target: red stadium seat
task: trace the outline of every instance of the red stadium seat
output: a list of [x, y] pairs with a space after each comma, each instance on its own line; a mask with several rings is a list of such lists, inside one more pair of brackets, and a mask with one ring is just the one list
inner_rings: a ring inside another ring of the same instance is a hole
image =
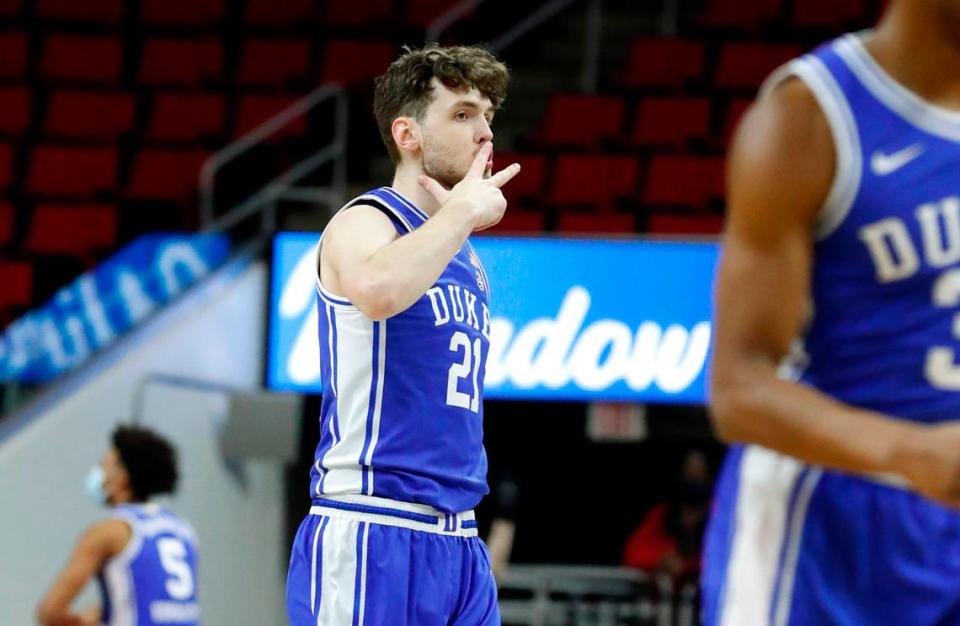
[[23, 0], [0, 0], [0, 17], [8, 18], [12, 18], [17, 16], [23, 5]]
[[5, 245], [10, 242], [13, 235], [14, 227], [14, 221], [15, 211], [13, 205], [7, 202], [0, 202], [0, 245]]
[[[310, 21], [313, 15], [313, 0], [247, 0], [244, 19], [248, 24], [266, 26], [288, 26], [300, 24]], [[344, 4], [352, 7], [362, 3], [343, 2], [345, 0], [333, 0], [338, 4]]]
[[140, 76], [141, 82], [151, 85], [182, 85], [197, 86], [220, 77], [223, 63], [223, 52], [219, 41], [213, 38], [204, 38], [189, 40], [165, 39], [148, 39], [144, 47]]
[[508, 213], [510, 208], [524, 204], [524, 200], [531, 199], [539, 200], [543, 197], [546, 174], [546, 156], [538, 154], [495, 152], [494, 157], [494, 170], [498, 171], [515, 162], [521, 164], [521, 172], [505, 185], [502, 190], [508, 202]]
[[334, 26], [362, 26], [391, 19], [393, 11], [393, 0], [367, 0], [363, 2], [327, 2], [324, 20], [327, 25]]
[[679, 86], [688, 81], [701, 79], [704, 73], [705, 51], [703, 42], [678, 39], [634, 39], [631, 44], [626, 72], [622, 82], [627, 86], [637, 87], [658, 86]]
[[729, 144], [738, 125], [740, 120], [753, 101], [753, 99], [746, 98], [732, 100], [728, 103], [725, 114], [723, 128], [723, 142], [725, 146]]
[[76, 22], [95, 22], [111, 24], [116, 24], [121, 20], [124, 10], [124, 0], [85, 0], [81, 2], [74, 0], [37, 0], [35, 11], [36, 16], [43, 20], [60, 20]]
[[150, 139], [169, 141], [197, 141], [221, 135], [224, 131], [225, 101], [221, 94], [195, 93], [161, 93], [156, 98], [147, 134]]
[[310, 42], [305, 39], [252, 39], [247, 41], [241, 56], [238, 79], [240, 83], [247, 85], [259, 85], [280, 86], [307, 78], [310, 65]]
[[795, 26], [821, 28], [835, 30], [840, 30], [865, 18], [867, 13], [867, 0], [804, 0], [800, 2], [794, 2], [790, 18], [791, 24]]
[[[768, 22], [775, 20], [779, 15], [781, 8], [781, 0], [709, 0], [709, 3], [701, 15], [700, 23], [707, 27], [718, 28], [729, 28], [748, 31], [755, 31]], [[808, 0], [798, 0], [799, 4]]]
[[709, 135], [711, 101], [706, 98], [648, 98], [641, 101], [637, 109], [630, 140], [633, 145], [681, 148], [691, 140], [705, 138]]
[[481, 232], [492, 234], [521, 233], [542, 233], [545, 229], [545, 217], [543, 213], [538, 211], [510, 209], [509, 206], [500, 222], [493, 227]]
[[654, 213], [649, 218], [647, 228], [649, 233], [668, 235], [715, 235], [722, 232], [724, 221], [722, 216], [713, 214], [691, 215], [680, 215], [665, 213]]
[[104, 84], [115, 84], [119, 79], [122, 68], [122, 47], [119, 37], [101, 36], [55, 35], [47, 37], [41, 61], [41, 73], [48, 80]]
[[103, 139], [112, 139], [132, 129], [135, 121], [135, 106], [133, 96], [129, 93], [114, 92], [110, 93], [60, 90], [52, 93], [49, 102], [45, 127], [46, 133], [50, 136], [70, 138]]
[[461, 0], [409, 0], [405, 3], [406, 9], [404, 16], [404, 21], [408, 24], [420, 27], [427, 27], [436, 19], [445, 13], [453, 7], [459, 4]]
[[223, 18], [225, 13], [225, 0], [140, 0], [140, 18], [143, 23], [157, 25], [181, 25], [206, 26]]
[[0, 79], [20, 79], [24, 74], [26, 69], [27, 53], [27, 42], [26, 35], [21, 32], [0, 33]]
[[11, 306], [25, 306], [30, 304], [32, 299], [33, 267], [29, 262], [23, 261], [0, 260], [0, 284], [4, 285], [0, 292], [0, 308], [5, 308]]
[[324, 54], [321, 82], [335, 82], [347, 87], [373, 84], [371, 79], [384, 73], [393, 59], [394, 47], [390, 42], [382, 41], [337, 40], [328, 42]]
[[42, 145], [33, 148], [27, 178], [27, 190], [33, 193], [59, 196], [70, 195], [89, 195], [97, 192], [114, 190], [116, 184], [118, 159], [116, 151], [112, 148], [88, 148]]
[[612, 209], [613, 203], [617, 198], [635, 195], [638, 172], [638, 161], [633, 157], [598, 155], [561, 155], [556, 160], [552, 185], [548, 195], [548, 201], [557, 204], [582, 204], [594, 206], [603, 212]]
[[187, 200], [196, 194], [200, 169], [203, 163], [209, 155], [206, 151], [193, 150], [144, 149], [137, 154], [134, 160], [133, 169], [127, 191], [129, 198], [141, 199]]
[[801, 50], [799, 46], [789, 44], [727, 43], [722, 49], [714, 85], [723, 88], [742, 88], [756, 89], [773, 70], [800, 54]]
[[723, 159], [719, 157], [704, 157], [680, 155], [663, 155], [651, 159], [643, 201], [655, 205], [681, 205], [695, 207], [705, 206], [711, 199], [722, 197], [724, 192]]
[[536, 136], [536, 141], [541, 144], [551, 146], [574, 146], [586, 148], [597, 148], [601, 140], [619, 136], [622, 131], [625, 108], [623, 100], [617, 97], [580, 94], [558, 94], [551, 97], [544, 117]]
[[[234, 136], [244, 135], [298, 100], [298, 96], [290, 95], [248, 95], [241, 98], [238, 107]], [[291, 121], [288, 125], [279, 130], [272, 137], [277, 138], [303, 134], [306, 130], [306, 117], [300, 116]]]
[[117, 227], [117, 212], [114, 206], [98, 204], [78, 205], [43, 204], [37, 206], [34, 211], [24, 247], [27, 251], [46, 254], [59, 254], [80, 256], [96, 250], [112, 247], [116, 243]]
[[15, 136], [21, 136], [29, 125], [31, 114], [31, 93], [28, 88], [21, 86], [0, 87], [0, 134]]
[[13, 180], [13, 173], [14, 155], [12, 146], [4, 143], [0, 143], [0, 189], [5, 189], [9, 187]]
[[615, 213], [605, 214], [599, 214], [568, 212], [563, 212], [558, 217], [557, 230], [563, 232], [586, 233], [635, 233], [635, 217], [630, 214]]

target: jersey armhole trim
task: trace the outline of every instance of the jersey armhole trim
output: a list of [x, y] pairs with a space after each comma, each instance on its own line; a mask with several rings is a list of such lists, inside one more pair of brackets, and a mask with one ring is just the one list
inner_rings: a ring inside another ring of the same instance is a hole
[[133, 516], [125, 515], [122, 513], [114, 513], [109, 519], [112, 521], [119, 521], [125, 523], [130, 529], [131, 535], [125, 547], [115, 556], [107, 560], [105, 564], [128, 564], [136, 558], [141, 550], [143, 542], [142, 537], [137, 528], [137, 521]]
[[[370, 194], [366, 194], [356, 197], [337, 211], [339, 212], [359, 204], [371, 206], [381, 211], [393, 222], [395, 227], [399, 225], [407, 229], [407, 232], [412, 232], [413, 228], [404, 216], [378, 196]], [[334, 307], [352, 310], [358, 310], [356, 306], [344, 296], [334, 293], [323, 286], [320, 276], [320, 258], [323, 236], [321, 233], [320, 240], [317, 244], [314, 254], [315, 281], [317, 293], [323, 301]]]
[[833, 180], [826, 199], [818, 214], [814, 232], [817, 241], [825, 239], [839, 228], [849, 213], [856, 199], [862, 176], [862, 154], [856, 122], [840, 87], [826, 66], [817, 57], [807, 56], [792, 61], [776, 70], [767, 80], [761, 89], [761, 97], [765, 97], [777, 86], [791, 77], [797, 77], [810, 89], [828, 123], [833, 140], [836, 162]]

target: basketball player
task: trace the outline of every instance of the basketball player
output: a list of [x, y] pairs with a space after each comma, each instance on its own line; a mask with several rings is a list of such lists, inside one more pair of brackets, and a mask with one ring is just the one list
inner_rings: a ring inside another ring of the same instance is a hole
[[[168, 625], [195, 626], [200, 622], [196, 588], [196, 537], [190, 525], [169, 511], [149, 502], [154, 495], [173, 492], [178, 478], [175, 450], [165, 439], [144, 428], [120, 425], [112, 434], [112, 444], [87, 477], [87, 493], [99, 504], [111, 507], [108, 518], [89, 527], [80, 538], [67, 564], [38, 607], [37, 620], [45, 626], [135, 625], [140, 626]], [[97, 577], [103, 601], [101, 606], [78, 613], [71, 609], [71, 603], [93, 576]]]
[[372, 190], [351, 201], [327, 224], [318, 251], [319, 330], [323, 392], [320, 440], [311, 474], [312, 509], [300, 527], [292, 551], [287, 584], [288, 615], [292, 626], [482, 626], [500, 623], [488, 552], [479, 537], [472, 509], [486, 492], [486, 458], [482, 442], [482, 386], [490, 332], [487, 277], [467, 237], [498, 222], [507, 206], [500, 188], [520, 170], [516, 163], [491, 176], [493, 158], [491, 122], [506, 93], [508, 70], [483, 48], [429, 46], [402, 54], [377, 81], [374, 108], [381, 135], [396, 167], [393, 185]]
[[[716, 429], [725, 440], [745, 444], [732, 449], [720, 481], [706, 549], [704, 616], [706, 625], [960, 625], [960, 389], [960, 78], [960, 3], [956, 0], [892, 0], [877, 29], [838, 38], [777, 71], [738, 130], [729, 164], [729, 215], [716, 288], [716, 338], [711, 407]], [[790, 372], [778, 368], [788, 354], [795, 355]]]

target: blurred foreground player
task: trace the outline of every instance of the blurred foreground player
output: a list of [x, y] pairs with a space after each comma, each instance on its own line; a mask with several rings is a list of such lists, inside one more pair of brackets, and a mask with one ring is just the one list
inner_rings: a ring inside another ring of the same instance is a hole
[[[151, 626], [162, 625], [195, 626], [199, 623], [199, 606], [197, 602], [197, 554], [195, 533], [189, 524], [169, 511], [148, 501], [155, 495], [174, 492], [178, 478], [175, 450], [165, 439], [145, 428], [121, 426], [113, 432], [111, 446], [87, 477], [87, 492], [98, 504], [111, 507], [108, 518], [89, 527], [79, 539], [67, 564], [38, 607], [37, 620], [45, 626], [87, 626], [103, 624], [109, 626]], [[93, 576], [97, 576], [103, 603], [79, 614], [71, 610], [71, 603]]]
[[319, 332], [323, 391], [320, 440], [311, 474], [312, 510], [300, 527], [292, 551], [287, 584], [288, 615], [292, 626], [480, 626], [500, 624], [495, 586], [487, 550], [479, 538], [472, 509], [486, 492], [487, 462], [482, 440], [482, 389], [491, 323], [486, 275], [467, 237], [498, 222], [507, 206], [500, 188], [520, 170], [515, 164], [492, 176], [491, 120], [506, 94], [508, 69], [482, 48], [429, 46], [403, 54], [377, 81], [374, 108], [381, 134], [397, 170], [391, 187], [374, 189], [348, 203], [326, 226], [318, 252]]
[[[960, 353], [960, 0], [893, 0], [875, 30], [840, 37], [775, 73], [739, 129], [730, 158], [729, 218], [716, 289], [716, 341], [711, 404], [716, 428], [723, 439], [748, 445], [732, 449], [719, 485], [709, 533], [704, 580], [706, 625], [960, 625]], [[789, 354], [794, 356], [790, 368], [777, 369]]]

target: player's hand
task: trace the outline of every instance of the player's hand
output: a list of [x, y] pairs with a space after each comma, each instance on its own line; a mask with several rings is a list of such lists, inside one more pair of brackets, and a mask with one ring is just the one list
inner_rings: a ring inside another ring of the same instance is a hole
[[913, 489], [926, 496], [943, 504], [960, 509], [960, 422], [947, 422], [941, 424], [917, 426], [895, 451], [893, 462], [893, 470], [908, 480]]
[[419, 175], [418, 182], [437, 200], [441, 207], [448, 206], [462, 213], [474, 231], [486, 229], [498, 223], [506, 210], [507, 203], [500, 189], [520, 171], [520, 164], [514, 163], [497, 173], [488, 176], [488, 163], [492, 150], [492, 143], [486, 142], [479, 150], [464, 178], [452, 188], [448, 190], [435, 180], [425, 175]]

